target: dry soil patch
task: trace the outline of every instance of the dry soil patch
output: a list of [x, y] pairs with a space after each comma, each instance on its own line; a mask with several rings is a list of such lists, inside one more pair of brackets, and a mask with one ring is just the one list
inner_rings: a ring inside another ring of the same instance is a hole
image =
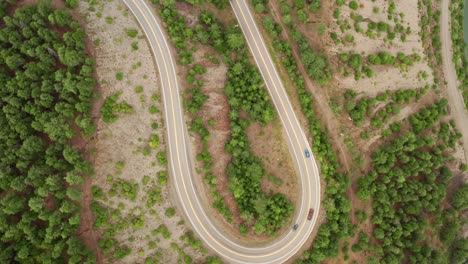
[[[135, 209], [140, 207], [145, 215], [144, 228], [128, 228], [122, 233], [116, 233], [116, 240], [121, 244], [132, 248], [132, 253], [122, 260], [116, 260], [108, 256], [104, 257], [104, 263], [143, 263], [147, 256], [152, 256], [157, 252], [164, 252], [161, 262], [176, 263], [179, 257], [176, 251], [171, 248], [170, 243], [177, 243], [182, 247], [179, 237], [187, 231], [186, 227], [180, 223], [181, 217], [177, 215], [171, 218], [164, 216], [165, 209], [173, 206], [168, 188], [162, 185], [161, 201], [150, 208], [155, 211], [151, 215], [146, 207], [147, 192], [151, 186], [157, 186], [157, 172], [168, 169], [158, 164], [155, 155], [158, 151], [165, 151], [165, 127], [160, 113], [154, 114], [149, 113], [149, 107], [153, 106], [162, 111], [164, 110], [161, 100], [151, 100], [152, 95], [160, 93], [160, 84], [153, 57], [143, 33], [134, 17], [121, 0], [109, 1], [98, 1], [92, 9], [86, 2], [80, 2], [79, 12], [85, 17], [86, 30], [89, 37], [96, 46], [96, 68], [97, 78], [101, 88], [100, 97], [104, 98], [118, 91], [122, 92], [119, 100], [125, 101], [134, 108], [134, 114], [122, 114], [115, 123], [104, 123], [100, 118], [97, 122], [97, 132], [95, 140], [96, 154], [94, 158], [95, 176], [92, 183], [102, 188], [106, 194], [110, 190], [112, 183], [107, 179], [110, 174], [115, 179], [119, 178], [132, 183], [138, 183], [140, 187], [136, 200], [132, 201], [118, 195], [102, 202], [107, 207], [116, 210], [119, 204], [123, 204], [125, 208], [120, 210], [123, 218], [128, 218]], [[141, 150], [148, 147], [149, 138], [152, 133], [160, 136], [161, 144], [158, 149], [153, 149], [150, 155], [143, 155]], [[156, 237], [148, 235], [161, 224], [165, 224], [172, 235], [170, 239], [163, 239], [160, 235]], [[200, 251], [196, 252], [190, 249], [183, 249], [196, 261], [201, 261]], [[127, 35], [126, 29], [138, 29], [138, 35], [133, 38]], [[142, 181], [145, 175], [150, 176], [150, 182], [143, 186]], [[116, 162], [122, 162], [126, 165], [121, 169], [115, 169]], [[140, 93], [134, 92], [137, 86], [142, 86], [144, 90]], [[152, 249], [148, 245], [150, 241], [156, 242], [156, 248]], [[123, 74], [123, 80], [117, 80], [116, 76], [119, 72]], [[155, 130], [150, 126], [156, 122], [160, 127]]]

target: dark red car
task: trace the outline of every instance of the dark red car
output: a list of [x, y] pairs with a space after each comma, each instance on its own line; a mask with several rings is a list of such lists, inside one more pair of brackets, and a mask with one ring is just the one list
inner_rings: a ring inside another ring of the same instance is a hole
[[311, 220], [313, 216], [314, 210], [313, 208], [310, 208], [307, 219], [310, 220]]

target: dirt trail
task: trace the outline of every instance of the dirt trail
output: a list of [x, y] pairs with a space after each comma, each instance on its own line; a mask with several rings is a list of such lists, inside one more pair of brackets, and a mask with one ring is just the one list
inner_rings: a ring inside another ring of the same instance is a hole
[[465, 110], [464, 105], [463, 97], [460, 90], [458, 88], [458, 82], [455, 69], [455, 66], [452, 60], [453, 57], [451, 48], [452, 44], [450, 28], [450, 13], [449, 8], [450, 0], [443, 0], [441, 7], [441, 31], [442, 47], [443, 69], [445, 77], [447, 83], [446, 96], [449, 102], [450, 112], [463, 136], [464, 162], [468, 162], [467, 156], [468, 152], [468, 112]]
[[80, 227], [78, 231], [77, 236], [81, 238], [87, 247], [89, 247], [94, 253], [96, 257], [97, 264], [104, 263], [104, 257], [98, 245], [99, 234], [94, 230], [93, 225], [95, 218], [91, 211], [90, 206], [92, 199], [91, 189], [92, 183], [92, 179], [89, 177], [87, 177], [82, 187], [83, 195], [82, 199], [80, 204], [82, 208], [80, 212], [81, 219]]
[[[323, 121], [328, 131], [329, 136], [333, 138], [332, 142], [336, 142], [336, 145], [339, 149], [338, 157], [348, 172], [350, 169], [350, 158], [347, 152], [343, 146], [343, 142], [339, 135], [340, 127], [337, 120], [334, 116], [327, 102], [329, 98], [327, 88], [317, 87], [308, 76], [303, 64], [301, 63], [300, 56], [297, 49], [297, 44], [293, 41], [284, 29], [281, 34], [285, 38], [292, 44], [293, 55], [297, 63], [299, 69], [304, 79], [306, 89], [312, 93], [314, 98], [314, 102], [317, 106], [316, 108], [322, 115], [318, 118]], [[280, 25], [285, 29], [288, 27], [284, 24], [279, 11], [277, 2], [270, 2], [269, 5], [271, 9], [271, 14]]]

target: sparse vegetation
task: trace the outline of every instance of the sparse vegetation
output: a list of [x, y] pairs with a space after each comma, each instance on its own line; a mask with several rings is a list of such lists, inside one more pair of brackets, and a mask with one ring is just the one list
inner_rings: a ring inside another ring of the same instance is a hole
[[109, 16], [105, 17], [105, 20], [107, 24], [112, 24], [113, 22], [113, 18]]
[[159, 164], [163, 166], [167, 165], [167, 162], [166, 153], [162, 151], [161, 151], [157, 153], [156, 157], [158, 160]]
[[136, 29], [127, 29], [126, 32], [127, 36], [132, 37], [130, 38], [135, 38], [138, 34], [138, 30]]
[[125, 113], [129, 114], [134, 112], [133, 108], [124, 101], [117, 103], [117, 101], [122, 93], [120, 90], [112, 95], [106, 98], [103, 105], [101, 109], [101, 114], [104, 122], [109, 122], [109, 123], [117, 121], [119, 116], [117, 115], [120, 113]]
[[450, 2], [451, 24], [451, 32], [453, 56], [453, 60], [455, 67], [458, 79], [462, 85], [458, 88], [462, 90], [463, 95], [465, 103], [465, 107], [468, 107], [468, 78], [466, 78], [467, 59], [466, 48], [465, 50], [466, 44], [463, 37], [464, 1], [462, 0], [454, 0]]
[[175, 208], [171, 207], [172, 208], [167, 208], [165, 212], [165, 216], [169, 217], [173, 217], [175, 214]]

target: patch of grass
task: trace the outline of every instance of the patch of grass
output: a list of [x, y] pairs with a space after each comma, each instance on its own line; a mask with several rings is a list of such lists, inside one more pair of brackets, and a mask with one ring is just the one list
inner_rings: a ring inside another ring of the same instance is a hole
[[160, 165], [165, 166], [163, 165], [167, 165], [167, 162], [166, 153], [163, 151], [159, 152], [158, 152], [156, 156], [158, 160]]
[[115, 168], [119, 169], [123, 169], [125, 167], [125, 163], [123, 162], [118, 162], [115, 164]]
[[106, 23], [111, 24], [113, 23], [113, 18], [109, 16], [108, 15], [105, 19]]
[[117, 74], [116, 72], [116, 79], [120, 81], [122, 81], [124, 76], [122, 72], [118, 72]]
[[127, 29], [126, 33], [128, 34], [126, 35], [132, 38], [136, 37], [138, 34], [138, 30], [136, 29]]
[[142, 93], [144, 90], [145, 89], [141, 86], [137, 86], [136, 88], [135, 86], [135, 93]]
[[142, 184], [145, 185], [147, 185], [150, 180], [150, 177], [147, 175], [145, 175], [142, 180]]
[[167, 177], [167, 171], [159, 171], [157, 177], [158, 177], [158, 181], [157, 179], [159, 185], [167, 185], [168, 180]]
[[173, 217], [175, 214], [175, 208], [171, 207], [169, 209], [168, 207], [165, 211], [165, 216], [169, 217]]
[[149, 156], [151, 153], [151, 149], [149, 148], [144, 148], [142, 152], [143, 155], [145, 156]]
[[282, 183], [281, 179], [272, 174], [269, 174], [268, 176], [268, 180], [272, 182], [277, 186], [279, 187]]
[[150, 136], [150, 139], [149, 146], [154, 149], [159, 147], [160, 144], [160, 140], [158, 135], [156, 134], [154, 134]]
[[325, 24], [319, 24], [317, 28], [318, 34], [320, 35], [324, 35], [326, 31], [327, 27]]
[[106, 98], [103, 105], [101, 109], [101, 114], [104, 122], [110, 123], [111, 122], [115, 122], [118, 118], [117, 112], [118, 113], [133, 113], [133, 108], [124, 101], [119, 103], [117, 103], [119, 96], [123, 92], [119, 91], [114, 94]]
[[147, 105], [146, 104], [146, 96], [143, 94], [141, 94], [140, 97], [140, 102], [142, 105], [143, 106]]
[[151, 114], [155, 114], [160, 112], [158, 108], [157, 110], [157, 107], [153, 105], [149, 107], [149, 111]]
[[136, 42], [132, 42], [131, 45], [132, 51], [135, 51], [139, 49], [138, 43]]

